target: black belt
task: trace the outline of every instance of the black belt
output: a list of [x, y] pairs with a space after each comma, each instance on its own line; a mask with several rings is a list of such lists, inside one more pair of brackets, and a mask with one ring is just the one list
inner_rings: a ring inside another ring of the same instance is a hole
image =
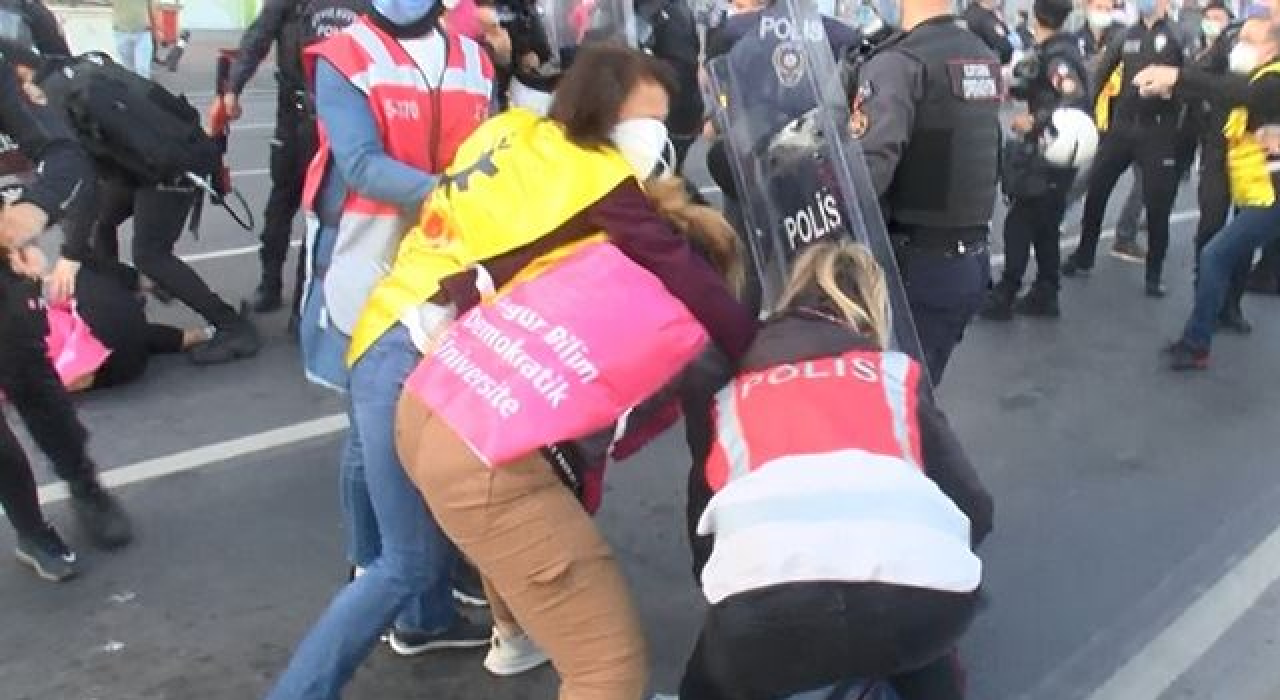
[[898, 235], [891, 237], [895, 251], [899, 254], [920, 254], [944, 257], [966, 257], [986, 253], [989, 249], [989, 242], [984, 239], [960, 240], [955, 239], [937, 238], [930, 236], [906, 236]]

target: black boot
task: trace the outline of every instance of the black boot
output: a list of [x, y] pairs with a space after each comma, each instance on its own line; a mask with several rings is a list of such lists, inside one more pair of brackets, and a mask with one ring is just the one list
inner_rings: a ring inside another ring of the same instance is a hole
[[1060, 314], [1057, 289], [1047, 285], [1035, 284], [1028, 293], [1017, 300], [1014, 309], [1018, 314], [1035, 317], [1058, 318]]
[[243, 306], [240, 313], [227, 321], [216, 325], [213, 339], [192, 349], [189, 354], [190, 361], [198, 365], [210, 365], [226, 363], [255, 356], [261, 348], [262, 342], [256, 327], [249, 318], [247, 308]]
[[1167, 289], [1160, 279], [1156, 278], [1147, 278], [1145, 285], [1145, 295], [1152, 298], [1164, 298], [1167, 294]]
[[267, 313], [279, 310], [283, 307], [282, 284], [279, 279], [264, 278], [255, 290], [251, 304], [252, 311], [256, 313]]
[[994, 321], [1008, 321], [1013, 319], [1013, 307], [1016, 291], [1003, 284], [996, 284], [990, 291], [979, 313], [982, 319]]
[[132, 539], [132, 528], [130, 520], [116, 499], [112, 496], [96, 481], [72, 484], [70, 488], [72, 496], [71, 502], [73, 511], [81, 528], [96, 546], [105, 549], [117, 549], [130, 543]]

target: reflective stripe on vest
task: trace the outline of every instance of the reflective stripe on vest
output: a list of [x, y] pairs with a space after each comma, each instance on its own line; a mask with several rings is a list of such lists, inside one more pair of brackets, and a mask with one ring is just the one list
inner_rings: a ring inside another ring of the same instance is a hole
[[716, 438], [706, 464], [706, 481], [714, 491], [776, 460], [799, 455], [817, 455], [850, 449], [904, 460], [920, 469], [923, 462], [916, 412], [920, 366], [904, 354], [895, 352], [853, 351], [842, 355], [780, 365], [741, 375], [715, 395], [713, 410]]
[[[1227, 140], [1227, 169], [1233, 203], [1239, 206], [1258, 207], [1269, 207], [1275, 203], [1276, 197], [1268, 155], [1253, 133], [1248, 131], [1249, 112], [1245, 106], [1231, 110], [1223, 132]], [[1250, 78], [1251, 84], [1267, 74], [1280, 74], [1280, 62], [1273, 62], [1256, 71]]]
[[[393, 159], [426, 173], [439, 174], [450, 164], [459, 146], [487, 116], [492, 88], [493, 67], [473, 40], [434, 32], [422, 38], [398, 42], [363, 17], [342, 31], [306, 50], [310, 75], [314, 75], [314, 61], [323, 58], [366, 95], [385, 153]], [[411, 224], [412, 211], [407, 216], [398, 203], [378, 201], [348, 189], [332, 260], [328, 261], [324, 287], [329, 322], [350, 336], [370, 292], [388, 269], [399, 241]], [[314, 202], [331, 164], [330, 136], [322, 119], [318, 127], [319, 149], [308, 171], [305, 189], [309, 237], [318, 226]]]

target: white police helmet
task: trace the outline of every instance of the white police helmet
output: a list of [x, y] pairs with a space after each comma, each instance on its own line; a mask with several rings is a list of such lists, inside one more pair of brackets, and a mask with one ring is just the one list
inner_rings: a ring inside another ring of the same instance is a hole
[[1093, 159], [1098, 147], [1099, 135], [1092, 119], [1088, 114], [1078, 108], [1058, 108], [1052, 115], [1050, 124], [1046, 128], [1041, 138], [1041, 148], [1044, 159], [1055, 166], [1075, 168], [1085, 165]]

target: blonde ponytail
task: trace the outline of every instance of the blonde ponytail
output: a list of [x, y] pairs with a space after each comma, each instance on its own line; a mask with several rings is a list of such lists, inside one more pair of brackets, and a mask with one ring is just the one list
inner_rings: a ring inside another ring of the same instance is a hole
[[784, 310], [807, 306], [815, 306], [838, 315], [848, 324], [869, 337], [882, 349], [888, 347], [890, 327], [887, 287], [882, 268], [865, 246], [849, 241], [818, 243], [807, 248], [794, 263], [790, 277], [778, 303], [779, 308]]

